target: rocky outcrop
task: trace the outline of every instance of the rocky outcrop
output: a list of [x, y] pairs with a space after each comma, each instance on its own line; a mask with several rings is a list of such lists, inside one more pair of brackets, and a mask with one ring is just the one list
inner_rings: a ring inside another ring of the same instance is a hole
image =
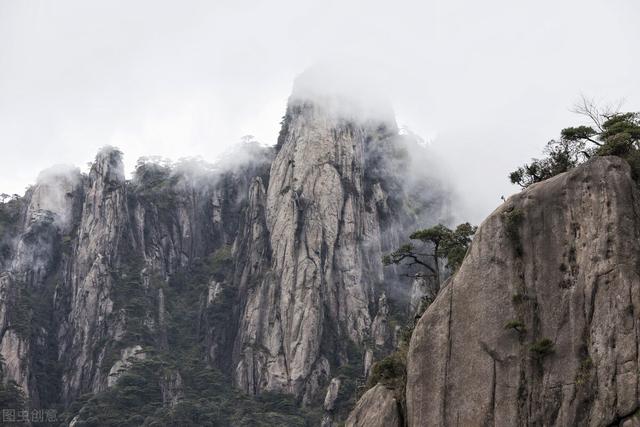
[[116, 384], [119, 377], [128, 370], [132, 363], [137, 360], [145, 360], [145, 355], [141, 345], [134, 346], [125, 348], [122, 352], [121, 358], [114, 363], [109, 370], [108, 379], [108, 386], [110, 387]]
[[384, 291], [378, 301], [378, 310], [376, 315], [372, 324], [372, 340], [375, 346], [381, 349], [388, 349], [391, 347], [392, 333], [389, 323], [389, 308], [386, 295]]
[[[409, 281], [387, 280], [380, 261], [382, 254], [397, 246], [415, 224], [438, 223], [448, 201], [441, 186], [431, 188], [426, 180], [407, 190], [410, 159], [406, 152], [407, 137], [400, 134], [389, 108], [375, 114], [334, 95], [311, 99], [298, 87], [290, 100], [276, 148], [249, 143], [222, 165], [214, 166], [193, 159], [174, 163], [156, 159], [140, 159], [131, 180], [125, 179], [121, 152], [109, 146], [99, 152], [87, 175], [75, 169], [57, 168], [45, 172], [24, 197], [0, 202], [0, 353], [5, 359], [5, 376], [21, 385], [34, 407], [43, 405], [68, 407], [83, 394], [108, 394], [123, 373], [136, 364], [171, 361], [171, 367], [158, 375], [164, 406], [176, 405], [184, 396], [193, 376], [184, 372], [205, 367], [228, 373], [235, 384], [250, 395], [271, 391], [295, 395], [296, 403], [325, 409], [330, 423], [339, 423], [347, 410], [338, 397], [355, 393], [375, 359], [393, 350], [398, 328], [390, 318], [404, 313]], [[174, 344], [190, 354], [187, 361], [172, 354]]]
[[379, 260], [382, 252], [395, 238], [388, 217], [393, 211], [389, 206], [388, 183], [374, 174], [376, 160], [370, 150], [392, 143], [397, 130], [393, 122], [376, 121], [360, 122], [337, 116], [323, 105], [297, 98], [294, 92], [288, 108], [277, 154], [271, 166], [269, 184], [264, 196], [260, 187], [255, 187], [250, 204], [265, 215], [264, 221], [256, 217], [247, 238], [255, 252], [246, 264], [263, 273], [253, 277], [254, 287], [248, 290], [247, 301], [241, 316], [234, 361], [236, 384], [249, 393], [271, 390], [295, 394], [309, 401], [328, 380], [329, 369], [348, 362], [347, 347], [351, 342], [359, 346], [371, 333], [372, 316], [368, 306], [376, 299], [374, 284], [385, 281]]
[[6, 378], [14, 381], [24, 390], [30, 390], [29, 381], [30, 373], [28, 355], [29, 357], [29, 343], [25, 338], [20, 336], [13, 330], [6, 331], [0, 344], [0, 353], [3, 357], [3, 374]]
[[113, 308], [112, 289], [114, 285], [112, 269], [118, 266], [120, 253], [129, 229], [124, 170], [120, 151], [108, 148], [100, 152], [92, 166], [77, 231], [77, 240], [72, 248], [68, 269], [69, 315], [61, 327], [60, 333], [63, 337], [60, 348], [61, 359], [64, 363], [62, 383], [65, 401], [70, 402], [81, 390], [97, 392], [107, 386], [107, 376], [101, 373], [100, 369], [106, 348], [98, 344], [112, 338], [118, 327], [109, 323]]
[[[182, 163], [174, 168], [162, 167], [153, 162], [140, 162], [133, 181], [126, 181], [120, 151], [107, 147], [98, 154], [87, 177], [74, 168], [58, 167], [45, 171], [23, 198], [1, 205], [0, 308], [0, 351], [6, 361], [5, 376], [17, 382], [36, 407], [42, 391], [55, 403], [61, 396], [67, 405], [82, 393], [102, 391], [116, 380], [108, 375], [122, 367], [120, 357], [126, 349], [150, 344], [167, 349], [165, 293], [160, 284], [168, 282], [170, 276], [187, 269], [221, 249], [229, 258], [234, 240], [250, 181], [264, 175], [269, 160], [268, 149], [240, 151], [245, 160], [223, 169], [212, 170], [199, 163]], [[212, 284], [210, 295], [202, 295], [202, 305], [216, 311], [224, 285], [218, 282], [225, 274], [219, 272], [207, 278]], [[138, 320], [130, 318], [127, 305], [133, 296], [145, 298], [142, 330], [131, 331]], [[218, 354], [219, 338], [208, 341], [210, 359], [222, 368], [230, 358], [230, 351], [225, 348], [223, 358]], [[233, 331], [217, 326], [206, 331], [226, 330], [225, 340]], [[134, 338], [142, 332], [146, 339]]]
[[631, 425], [638, 409], [640, 281], [640, 196], [627, 164], [619, 158], [598, 157], [571, 171], [535, 185], [510, 198], [483, 222], [459, 271], [447, 284], [421, 318], [412, 336], [408, 358], [406, 395], [408, 426], [443, 425], [587, 425], [592, 426]]
[[[400, 415], [400, 409], [393, 390], [388, 388], [381, 384], [378, 384], [366, 392], [358, 402], [346, 421], [345, 426], [348, 427], [402, 427], [402, 419]], [[428, 423], [422, 425], [433, 425]]]
[[324, 401], [323, 405], [324, 411], [331, 411], [335, 409], [336, 402], [340, 388], [341, 382], [340, 378], [334, 378], [330, 381]]
[[[28, 190], [21, 204], [21, 209], [14, 209], [13, 224], [4, 224], [4, 235], [0, 239], [7, 242], [3, 249], [4, 267], [0, 274], [0, 351], [5, 360], [6, 380], [14, 380], [21, 386], [26, 396], [37, 406], [41, 401], [41, 393], [47, 393], [46, 388], [52, 386], [42, 379], [42, 372], [33, 368], [36, 362], [43, 367], [51, 360], [57, 359], [57, 354], [51, 352], [48, 337], [53, 331], [51, 320], [52, 296], [61, 258], [62, 236], [69, 233], [75, 219], [74, 210], [77, 200], [81, 199], [82, 181], [79, 171], [65, 167], [55, 167], [41, 173], [35, 186]], [[33, 305], [43, 308], [35, 314]]]

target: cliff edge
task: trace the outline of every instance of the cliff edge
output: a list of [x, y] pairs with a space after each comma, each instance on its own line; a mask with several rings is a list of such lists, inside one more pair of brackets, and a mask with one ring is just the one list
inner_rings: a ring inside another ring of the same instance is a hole
[[413, 334], [408, 355], [406, 396], [408, 426], [443, 425], [587, 425], [591, 426], [640, 425], [636, 419], [639, 403], [638, 387], [640, 288], [640, 196], [627, 163], [616, 157], [598, 157], [575, 169], [533, 186], [511, 197], [483, 222], [460, 269], [420, 319]]

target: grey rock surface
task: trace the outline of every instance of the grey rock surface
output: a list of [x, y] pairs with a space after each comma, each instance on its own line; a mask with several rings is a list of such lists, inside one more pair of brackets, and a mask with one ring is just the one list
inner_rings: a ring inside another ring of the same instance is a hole
[[378, 301], [378, 310], [372, 324], [372, 333], [371, 333], [373, 342], [378, 348], [387, 349], [391, 347], [392, 339], [392, 332], [389, 323], [389, 313], [390, 309], [388, 305], [386, 294], [383, 292]]
[[97, 344], [113, 336], [118, 327], [109, 322], [113, 309], [112, 288], [114, 284], [111, 269], [118, 264], [119, 251], [129, 229], [124, 170], [120, 152], [107, 147], [99, 153], [90, 171], [75, 242], [67, 269], [63, 274], [67, 280], [70, 309], [66, 320], [62, 323], [60, 333], [64, 338], [61, 343], [60, 353], [63, 364], [63, 393], [68, 403], [82, 391], [98, 392], [106, 387], [108, 368], [104, 374], [100, 370], [105, 349]]
[[[329, 395], [328, 407], [336, 407], [336, 383], [330, 381], [346, 367], [352, 391], [366, 374], [374, 360], [392, 350], [399, 327], [391, 322], [391, 300], [400, 316], [410, 283], [398, 278], [398, 271], [384, 272], [380, 256], [398, 245], [417, 224], [436, 223], [445, 217], [449, 201], [446, 191], [427, 180], [413, 182], [409, 192], [408, 137], [400, 133], [389, 108], [382, 119], [366, 114], [355, 117], [338, 108], [345, 106], [328, 98], [318, 103], [292, 96], [276, 148], [248, 144], [222, 167], [187, 160], [176, 164], [141, 158], [131, 179], [126, 179], [121, 152], [109, 146], [99, 152], [87, 175], [72, 168], [54, 168], [44, 172], [24, 196], [4, 204], [0, 226], [0, 354], [5, 358], [4, 380], [17, 380], [33, 404], [69, 405], [82, 395], [99, 393], [114, 385], [119, 375], [128, 368], [132, 350], [169, 350], [176, 305], [188, 309], [203, 364], [229, 374], [237, 386], [251, 395], [271, 391], [293, 394], [302, 405], [321, 405]], [[161, 388], [166, 405], [175, 405], [181, 398], [182, 379], [179, 372], [166, 375]], [[196, 291], [193, 300], [176, 304], [182, 290], [178, 284]], [[176, 283], [191, 273], [199, 283]]]
[[[399, 406], [394, 394], [394, 390], [387, 388], [384, 385], [378, 384], [366, 392], [361, 398], [350, 414], [345, 424], [346, 427], [401, 427], [402, 425]], [[426, 425], [436, 425], [434, 424], [423, 424]]]
[[[265, 216], [264, 221], [256, 218], [247, 238], [258, 251], [248, 263], [264, 274], [261, 283], [249, 291], [240, 322], [240, 332], [235, 345], [235, 377], [237, 385], [248, 392], [258, 393], [262, 390], [273, 390], [305, 396], [306, 402], [319, 392], [319, 384], [328, 382], [329, 366], [347, 363], [346, 348], [349, 342], [359, 345], [371, 334], [372, 316], [368, 307], [375, 297], [374, 284], [385, 280], [380, 261], [383, 248], [390, 246], [383, 239], [397, 239], [386, 225], [384, 215], [389, 213], [381, 183], [367, 173], [367, 150], [369, 145], [388, 143], [397, 132], [394, 123], [373, 122], [361, 124], [345, 121], [320, 106], [298, 101], [290, 102], [279, 150], [271, 166], [269, 185], [264, 196], [262, 188], [254, 194], [260, 201], [252, 202]], [[264, 247], [269, 247], [269, 258], [265, 264]]]
[[580, 167], [535, 185], [511, 197], [483, 222], [460, 269], [423, 315], [413, 333], [408, 356], [407, 417], [409, 426], [446, 425], [480, 426], [549, 425], [583, 425], [588, 426], [633, 425], [634, 415], [638, 410], [640, 281], [640, 197], [627, 164], [619, 158], [605, 157], [594, 159]]
[[337, 399], [340, 388], [341, 382], [340, 378], [336, 377], [337, 378], [332, 378], [327, 389], [323, 405], [323, 408], [327, 411], [331, 411], [335, 408], [335, 404]]

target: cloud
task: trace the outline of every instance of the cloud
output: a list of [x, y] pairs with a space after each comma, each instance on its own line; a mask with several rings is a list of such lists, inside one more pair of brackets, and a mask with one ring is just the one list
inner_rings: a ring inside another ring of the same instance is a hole
[[81, 174], [78, 168], [68, 165], [56, 165], [42, 171], [38, 176], [36, 185], [33, 188], [27, 214], [27, 220], [32, 221], [37, 220], [43, 213], [50, 212], [53, 216], [53, 221], [61, 230], [66, 231], [71, 224], [74, 205], [72, 201], [77, 189], [81, 184]]
[[395, 124], [395, 115], [391, 106], [391, 102], [386, 93], [386, 89], [375, 72], [371, 72], [372, 64], [347, 58], [333, 62], [322, 62], [315, 64], [300, 74], [295, 80], [290, 102], [303, 102], [309, 99], [334, 115], [350, 120], [361, 121], [372, 120], [393, 123]]
[[96, 4], [78, 0], [63, 0], [55, 2], [0, 2], [0, 183], [2, 192], [19, 193], [36, 178], [38, 172], [52, 163], [84, 164], [104, 144], [118, 145], [126, 154], [126, 172], [132, 172], [138, 156], [158, 155], [174, 159], [199, 155], [212, 162], [245, 133], [264, 143], [275, 144], [282, 116], [296, 76], [318, 61], [351, 75], [353, 86], [378, 86], [393, 105], [400, 125], [406, 125], [431, 142], [469, 206], [466, 216], [477, 223], [500, 202], [500, 195], [516, 191], [505, 178], [509, 170], [540, 153], [544, 143], [575, 118], [568, 110], [580, 93], [610, 99], [627, 98], [627, 108], [640, 110], [640, 81], [635, 77], [640, 57], [632, 54], [640, 31], [634, 20], [640, 13], [640, 3], [634, 0], [617, 0], [613, 3], [596, 0], [541, 1], [523, 4], [506, 0], [470, 1], [400, 1], [393, 4], [377, 0], [340, 2], [292, 1], [192, 1], [187, 8], [182, 2], [162, 0], [113, 1]]

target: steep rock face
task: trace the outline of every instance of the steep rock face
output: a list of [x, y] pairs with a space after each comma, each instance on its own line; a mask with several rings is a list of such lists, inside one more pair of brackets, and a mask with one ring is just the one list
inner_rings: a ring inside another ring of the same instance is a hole
[[[384, 385], [378, 384], [366, 392], [358, 402], [346, 421], [345, 427], [398, 427], [402, 425], [398, 403], [394, 395], [394, 391], [385, 387]], [[423, 424], [427, 426], [432, 424]]]
[[391, 346], [391, 340], [392, 332], [389, 323], [389, 308], [386, 296], [384, 292], [378, 300], [378, 311], [372, 325], [372, 340], [376, 347], [384, 349], [389, 349]]
[[[125, 181], [121, 152], [108, 147], [99, 153], [87, 177], [66, 168], [53, 168], [42, 173], [37, 183], [24, 197], [2, 205], [0, 213], [0, 245], [0, 352], [5, 360], [5, 379], [17, 381], [36, 407], [43, 393], [47, 395], [44, 403], [55, 403], [61, 398], [66, 405], [83, 393], [96, 393], [110, 386], [109, 374], [127, 353], [127, 349], [150, 345], [167, 349], [167, 303], [163, 287], [173, 278], [199, 264], [226, 262], [210, 258], [219, 251], [229, 258], [250, 183], [264, 174], [270, 158], [267, 149], [243, 147], [254, 151], [249, 154], [242, 152], [246, 161], [237, 161], [231, 169], [203, 170], [202, 164], [184, 164], [172, 169], [150, 164], [140, 164], [133, 181]], [[202, 334], [207, 346], [209, 362], [220, 369], [229, 364], [233, 329], [212, 323], [205, 315], [217, 312], [227, 284], [219, 282], [226, 274], [218, 267], [218, 272], [205, 278], [207, 282], [218, 283], [218, 296], [201, 296], [202, 308], [193, 307], [195, 317], [202, 311]]]
[[[67, 271], [70, 296], [68, 317], [61, 327], [61, 336], [60, 357], [64, 364], [62, 381], [65, 400], [70, 401], [81, 390], [98, 391], [106, 387], [107, 377], [99, 372], [105, 349], [98, 344], [112, 337], [116, 329], [109, 321], [113, 310], [113, 298], [111, 294], [114, 285], [110, 270], [118, 265], [121, 245], [129, 230], [124, 171], [120, 152], [113, 150], [103, 150], [97, 157], [90, 171], [88, 186], [84, 200], [81, 217], [77, 231], [77, 241], [72, 249], [72, 254]], [[95, 358], [96, 350], [100, 354]]]
[[341, 381], [339, 378], [333, 378], [330, 382], [324, 399], [323, 408], [327, 411], [331, 411], [335, 408], [335, 404], [338, 397], [339, 389], [340, 389]]
[[640, 198], [626, 163], [618, 158], [594, 158], [581, 167], [538, 184], [510, 198], [481, 225], [461, 268], [423, 315], [413, 333], [408, 357], [407, 414], [409, 426], [440, 425], [627, 425], [639, 407], [638, 382], [640, 290]]
[[188, 284], [183, 282], [197, 270], [199, 279], [208, 287], [206, 293], [199, 295], [194, 307], [197, 336], [203, 340], [208, 364], [225, 371], [229, 369], [236, 328], [237, 305], [241, 303], [243, 285], [235, 282], [237, 271], [246, 267], [246, 257], [241, 253], [244, 243], [244, 227], [255, 227], [247, 217], [253, 208], [255, 183], [267, 179], [272, 153], [271, 149], [248, 143], [238, 148], [232, 163], [215, 168], [200, 161], [187, 161], [172, 167], [163, 166], [153, 161], [139, 165], [130, 189], [129, 204], [132, 214], [133, 240], [145, 268], [145, 285], [157, 288], [157, 313], [151, 333], [160, 336], [160, 342], [153, 344], [167, 350], [166, 322], [168, 307], [177, 303], [164, 297], [163, 285], [175, 283], [174, 300], [181, 288]]
[[2, 354], [4, 361], [4, 375], [17, 383], [24, 390], [29, 390], [29, 381], [30, 373], [28, 356], [29, 354], [29, 341], [20, 336], [14, 330], [7, 330], [3, 336], [2, 342], [0, 342], [0, 354]]
[[122, 352], [122, 356], [120, 360], [116, 361], [110, 369], [107, 382], [109, 387], [115, 385], [120, 375], [128, 369], [133, 361], [138, 360], [144, 360], [145, 356], [144, 352], [141, 346], [137, 345], [137, 346], [125, 348]]
[[[44, 171], [40, 176], [36, 185], [26, 192], [21, 208], [15, 210], [14, 225], [6, 234], [12, 237], [5, 247], [3, 270], [0, 275], [0, 353], [5, 360], [6, 378], [16, 381], [22, 388], [26, 396], [37, 405], [41, 402], [41, 394], [55, 393], [55, 386], [40, 374], [53, 375], [34, 368], [35, 363], [46, 368], [49, 362], [58, 358], [48, 336], [53, 332], [51, 321], [51, 300], [60, 263], [61, 236], [69, 232], [73, 219], [74, 202], [82, 195], [82, 181], [79, 171], [61, 167]], [[34, 305], [41, 309], [34, 313]]]
[[393, 348], [395, 322], [408, 308], [398, 301], [410, 283], [386, 278], [380, 261], [381, 255], [395, 246], [429, 212], [429, 221], [437, 222], [447, 201], [441, 189], [421, 183], [414, 190], [431, 190], [426, 197], [415, 197], [404, 189], [410, 159], [393, 117], [375, 119], [335, 112], [333, 104], [293, 96], [291, 100], [276, 150], [253, 144], [225, 165], [212, 166], [196, 160], [173, 163], [157, 159], [140, 159], [131, 180], [126, 180], [120, 151], [110, 147], [99, 152], [87, 175], [68, 169], [49, 170], [25, 196], [0, 203], [0, 353], [5, 359], [4, 380], [17, 380], [33, 404], [70, 406], [82, 394], [109, 395], [121, 374], [140, 363], [170, 362], [172, 368], [158, 374], [163, 405], [170, 406], [193, 396], [193, 369], [228, 372], [237, 386], [251, 394], [273, 391], [294, 394], [298, 403], [321, 408], [327, 395], [326, 419], [333, 424], [343, 420], [348, 404], [372, 363]]
[[236, 235], [239, 211], [251, 179], [260, 172], [258, 167], [249, 167], [234, 174], [222, 174], [218, 171], [205, 169], [205, 165], [189, 164], [175, 170], [150, 163], [139, 166], [137, 177], [134, 181], [129, 196], [129, 202], [133, 218], [135, 243], [142, 249], [144, 259], [149, 269], [167, 277], [186, 267], [195, 259], [204, 257], [219, 248], [232, 243]]
[[334, 115], [322, 106], [293, 98], [290, 102], [277, 155], [272, 163], [269, 184], [264, 201], [265, 223], [257, 222], [257, 226], [266, 228], [270, 255], [269, 266], [264, 265], [264, 257], [250, 260], [250, 265], [263, 265], [264, 279], [254, 288], [249, 290], [246, 306], [240, 320], [240, 335], [236, 343], [235, 376], [237, 385], [249, 392], [257, 393], [263, 390], [273, 390], [302, 395], [307, 402], [328, 379], [330, 367], [347, 362], [346, 347], [349, 341], [360, 345], [369, 334], [372, 320], [368, 305], [375, 301], [374, 284], [382, 282], [384, 277], [379, 260], [387, 239], [394, 239], [390, 232], [384, 238], [386, 215], [390, 214], [383, 183], [368, 175], [367, 149], [386, 142], [397, 132], [393, 123], [377, 122], [357, 123]]

